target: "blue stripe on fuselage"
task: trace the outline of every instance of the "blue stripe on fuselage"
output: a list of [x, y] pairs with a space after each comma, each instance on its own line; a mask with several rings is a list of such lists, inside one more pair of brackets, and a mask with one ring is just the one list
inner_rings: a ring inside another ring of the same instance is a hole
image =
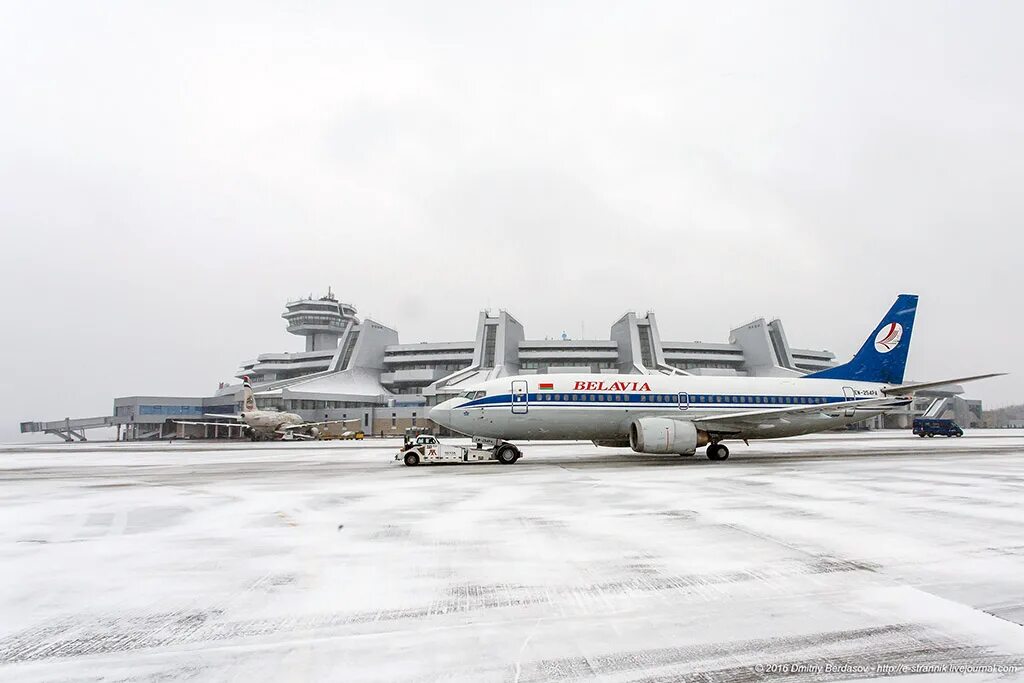
[[[622, 394], [603, 392], [542, 392], [527, 394], [527, 401], [520, 401], [516, 404], [575, 406], [638, 405], [642, 407], [676, 407], [680, 405], [679, 394], [665, 393]], [[691, 406], [726, 407], [776, 407], [839, 403], [851, 400], [844, 396], [812, 396], [721, 394], [689, 394], [685, 405]], [[500, 394], [472, 400], [457, 407], [461, 409], [475, 407], [493, 407], [513, 404], [511, 394]]]

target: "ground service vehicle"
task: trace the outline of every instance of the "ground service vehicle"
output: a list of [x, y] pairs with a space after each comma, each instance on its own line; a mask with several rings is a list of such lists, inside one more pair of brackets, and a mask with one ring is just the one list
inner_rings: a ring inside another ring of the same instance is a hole
[[365, 438], [365, 434], [362, 430], [355, 431], [347, 430], [339, 433], [334, 433], [330, 432], [321, 434], [319, 438], [323, 440], [362, 440]]
[[921, 437], [933, 437], [937, 435], [949, 437], [959, 437], [963, 436], [963, 432], [959, 425], [952, 419], [926, 418], [915, 418], [913, 421], [913, 433]]
[[412, 440], [406, 440], [395, 459], [404, 461], [407, 466], [438, 463], [460, 463], [494, 461], [504, 464], [514, 464], [521, 456], [520, 450], [514, 445], [498, 440], [481, 440], [471, 447], [448, 445], [440, 443], [437, 438], [431, 435], [421, 435]]
[[352, 422], [358, 422], [358, 420], [346, 420], [326, 425], [320, 430], [319, 439], [324, 440], [361, 440], [365, 438], [365, 434], [362, 429], [351, 429], [346, 426]]

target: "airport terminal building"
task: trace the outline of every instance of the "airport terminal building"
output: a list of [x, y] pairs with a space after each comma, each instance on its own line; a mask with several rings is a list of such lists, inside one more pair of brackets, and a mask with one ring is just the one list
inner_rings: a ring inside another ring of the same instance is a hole
[[[757, 319], [730, 331], [726, 342], [662, 340], [655, 314], [627, 312], [611, 324], [606, 339], [528, 339], [523, 325], [507, 311], [478, 313], [473, 339], [431, 343], [400, 343], [398, 331], [372, 319], [358, 317], [356, 307], [328, 295], [288, 302], [283, 315], [288, 331], [304, 338], [304, 350], [291, 353], [267, 353], [240, 364], [234, 376], [251, 378], [259, 408], [294, 412], [309, 420], [358, 419], [362, 430], [375, 434], [400, 434], [408, 427], [436, 428], [425, 416], [430, 407], [479, 382], [512, 375], [573, 372], [758, 376], [799, 376], [835, 365], [833, 352], [791, 346], [781, 321]], [[241, 411], [241, 381], [221, 386], [214, 395], [203, 397], [132, 396], [115, 399], [113, 423], [124, 427], [127, 438], [150, 438], [168, 435], [167, 420]], [[912, 415], [952, 408], [980, 413], [980, 408], [949, 395], [942, 406], [932, 405], [934, 397], [922, 397], [912, 412], [880, 418], [871, 426], [907, 427]]]

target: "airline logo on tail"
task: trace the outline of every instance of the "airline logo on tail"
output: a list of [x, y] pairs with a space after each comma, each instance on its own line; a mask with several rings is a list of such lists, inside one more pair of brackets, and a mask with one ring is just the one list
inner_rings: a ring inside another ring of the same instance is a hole
[[874, 343], [875, 350], [880, 353], [887, 353], [896, 348], [899, 344], [903, 334], [903, 328], [901, 323], [893, 322], [882, 327], [879, 331], [875, 338]]
[[256, 410], [256, 406], [253, 393], [250, 382], [249, 377], [245, 376], [243, 379], [244, 409], [248, 411], [252, 411]]

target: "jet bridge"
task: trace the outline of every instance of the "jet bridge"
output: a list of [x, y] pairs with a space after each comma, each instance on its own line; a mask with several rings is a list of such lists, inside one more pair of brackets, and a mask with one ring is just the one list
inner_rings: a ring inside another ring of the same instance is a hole
[[65, 442], [87, 441], [85, 431], [89, 429], [102, 428], [114, 426], [113, 416], [101, 416], [99, 417], [80, 418], [72, 419], [67, 417], [62, 420], [38, 422], [29, 421], [20, 423], [20, 433], [44, 433], [61, 437]]

